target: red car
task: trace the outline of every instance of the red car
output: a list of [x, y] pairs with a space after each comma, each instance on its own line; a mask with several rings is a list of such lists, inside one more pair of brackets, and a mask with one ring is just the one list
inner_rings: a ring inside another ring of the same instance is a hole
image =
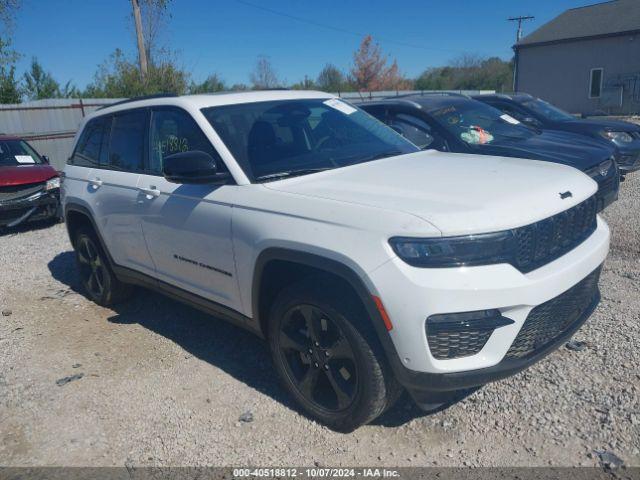
[[60, 218], [60, 203], [59, 196], [60, 178], [59, 174], [49, 163], [47, 157], [39, 155], [27, 142], [20, 138], [10, 136], [0, 135], [0, 227], [12, 227], [28, 221]]

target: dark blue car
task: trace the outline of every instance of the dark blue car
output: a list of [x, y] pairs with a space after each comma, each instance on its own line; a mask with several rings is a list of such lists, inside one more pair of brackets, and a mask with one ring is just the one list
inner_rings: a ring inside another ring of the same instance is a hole
[[579, 134], [598, 139], [602, 139], [617, 147], [619, 153], [617, 160], [620, 171], [623, 175], [640, 169], [640, 125], [618, 120], [598, 119], [582, 119], [574, 116], [545, 101], [527, 94], [522, 93], [510, 95], [496, 94], [479, 95], [472, 97], [492, 106], [533, 127], [545, 130], [557, 130]]
[[615, 148], [603, 142], [572, 133], [556, 131], [542, 131], [526, 126], [516, 119], [492, 107], [463, 95], [447, 94], [427, 94], [392, 98], [383, 100], [363, 103], [358, 106], [393, 128], [422, 149], [434, 149], [444, 151], [523, 158], [554, 162], [571, 166], [583, 171], [598, 183], [598, 209], [602, 210], [618, 198], [620, 178], [615, 159]]

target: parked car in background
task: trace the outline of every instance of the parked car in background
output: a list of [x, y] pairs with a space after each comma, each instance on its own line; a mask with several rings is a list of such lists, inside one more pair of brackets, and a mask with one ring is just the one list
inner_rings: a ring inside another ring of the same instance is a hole
[[596, 118], [586, 119], [578, 118], [545, 101], [524, 93], [511, 95], [497, 94], [486, 94], [472, 97], [498, 109], [516, 119], [535, 128], [546, 130], [556, 130], [570, 132], [606, 141], [617, 148], [619, 152], [617, 159], [619, 169], [623, 175], [640, 169], [640, 126], [629, 122]]
[[0, 135], [0, 227], [13, 227], [25, 222], [61, 218], [59, 195], [60, 179], [59, 174], [53, 167], [49, 165], [47, 157], [41, 155], [23, 139], [14, 136]]
[[348, 431], [374, 419], [393, 404], [405, 388], [422, 408], [430, 410], [451, 399], [451, 393], [506, 377], [528, 367], [562, 344], [587, 320], [599, 302], [598, 278], [609, 248], [609, 228], [596, 212], [597, 183], [576, 169], [550, 162], [424, 151], [361, 110], [326, 93], [303, 91], [252, 92], [137, 99], [104, 108], [86, 117], [65, 170], [62, 195], [69, 236], [76, 253], [80, 279], [88, 297], [103, 306], [128, 299], [133, 284], [154, 288], [241, 326], [268, 340], [273, 362], [285, 388], [309, 415], [336, 429]]
[[598, 183], [598, 211], [602, 210], [618, 198], [620, 178], [614, 158], [615, 147], [573, 133], [561, 132], [539, 131], [526, 126], [517, 120], [485, 104], [460, 94], [423, 94], [362, 103], [358, 106], [393, 128], [422, 149], [433, 149], [458, 153], [468, 153], [539, 160], [565, 164], [583, 171]]

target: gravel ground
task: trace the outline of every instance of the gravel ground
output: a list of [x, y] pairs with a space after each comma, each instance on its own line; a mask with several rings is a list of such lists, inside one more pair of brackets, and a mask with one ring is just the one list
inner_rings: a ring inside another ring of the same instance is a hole
[[[640, 343], [638, 333], [640, 319], [640, 173], [622, 184], [621, 199], [604, 214], [613, 231], [612, 249], [601, 279], [603, 301], [593, 316], [574, 338], [587, 344], [580, 352], [563, 347], [535, 366], [515, 377], [486, 386], [447, 410], [425, 416], [405, 398], [379, 420], [348, 435], [333, 432], [301, 415], [277, 383], [265, 345], [250, 334], [154, 293], [140, 290], [132, 302], [114, 309], [100, 308], [80, 295], [72, 254], [63, 224], [0, 236], [0, 403], [0, 465], [120, 466], [125, 465], [383, 466], [480, 465], [502, 466], [599, 465], [598, 451], [612, 452], [629, 465], [640, 466]], [[247, 411], [253, 415], [252, 421], [239, 420]]]

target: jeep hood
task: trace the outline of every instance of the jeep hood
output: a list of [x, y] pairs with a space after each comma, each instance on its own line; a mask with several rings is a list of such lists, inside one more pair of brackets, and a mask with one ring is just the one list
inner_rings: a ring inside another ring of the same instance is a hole
[[[492, 232], [526, 225], [548, 217], [576, 205], [596, 192], [597, 184], [583, 173], [571, 167], [540, 161], [478, 155], [468, 155], [437, 152], [432, 150], [398, 156], [264, 184], [266, 188], [297, 195], [344, 202], [412, 214], [430, 223], [446, 235], [455, 235]], [[571, 191], [571, 197], [562, 199], [560, 193]]]

